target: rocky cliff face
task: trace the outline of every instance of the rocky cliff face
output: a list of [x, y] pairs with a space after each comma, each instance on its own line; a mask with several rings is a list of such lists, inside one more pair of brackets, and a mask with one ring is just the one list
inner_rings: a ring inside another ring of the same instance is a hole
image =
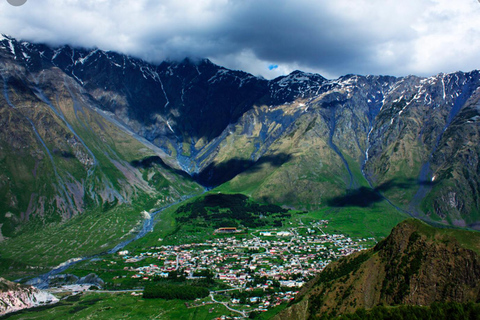
[[389, 184], [394, 185], [385, 194], [395, 200], [416, 216], [422, 216], [422, 212], [459, 226], [474, 225], [478, 217], [478, 184], [471, 178], [478, 175], [478, 167], [476, 163], [478, 128], [477, 118], [479, 95], [479, 71], [467, 73], [442, 74], [426, 79], [409, 77], [398, 82], [390, 97], [385, 100], [383, 109], [378, 115], [369, 140], [371, 145], [365, 169], [370, 180], [376, 185]]
[[32, 286], [25, 286], [14, 283], [0, 277], [0, 316], [8, 313], [17, 311], [28, 308], [51, 304], [58, 302], [59, 300], [51, 294], [45, 291], [40, 290]]
[[[450, 224], [477, 228], [480, 218], [478, 149], [479, 111], [478, 107], [480, 72], [441, 74], [429, 78], [349, 75], [332, 80], [299, 71], [270, 81], [238, 71], [227, 70], [206, 60], [161, 63], [157, 65], [112, 52], [71, 48], [66, 46], [56, 48], [23, 42], [7, 37], [0, 41], [4, 88], [2, 107], [5, 126], [2, 138], [4, 155], [17, 154], [24, 144], [35, 142], [45, 167], [50, 161], [42, 140], [54, 159], [58, 155], [68, 159], [77, 159], [84, 172], [90, 172], [103, 163], [90, 141], [97, 141], [98, 149], [107, 150], [103, 143], [119, 141], [117, 137], [106, 136], [103, 129], [120, 127], [157, 150], [161, 163], [183, 171], [205, 186], [212, 187], [225, 183], [228, 190], [246, 192], [260, 200], [279, 203], [298, 208], [318, 208], [328, 206], [368, 206], [386, 196], [394, 205], [420, 218]], [[41, 212], [38, 207], [48, 207], [50, 212], [59, 207], [73, 207], [60, 190], [42, 191], [60, 194], [57, 205], [37, 196], [31, 206], [12, 212], [17, 202], [28, 203], [37, 190], [53, 188], [48, 184], [32, 187], [19, 201], [20, 191], [4, 187], [4, 202], [11, 205], [3, 210], [16, 216]], [[79, 187], [77, 178], [69, 184], [81, 191], [70, 202], [80, 204], [85, 195], [102, 194], [102, 199], [129, 199], [137, 189], [147, 190], [154, 182], [146, 183], [135, 174], [118, 178], [122, 187], [111, 186], [103, 190]], [[124, 172], [132, 172], [128, 164], [113, 161]], [[32, 154], [27, 172], [35, 169], [35, 158]], [[97, 177], [97, 187], [109, 184], [101, 177]], [[27, 100], [31, 108], [18, 107], [22, 100]], [[6, 175], [0, 188], [9, 184]], [[129, 187], [130, 178], [136, 187]], [[4, 229], [10, 220], [4, 220]], [[151, 178], [155, 172], [145, 175]]]
[[[478, 239], [478, 234], [435, 229], [415, 220], [407, 220], [396, 227], [388, 237], [374, 248], [345, 258], [331, 264], [314, 280], [301, 298], [279, 317], [293, 315], [290, 319], [308, 319], [325, 314], [336, 315], [353, 312], [358, 308], [371, 308], [378, 305], [429, 305], [435, 302], [477, 302], [480, 297], [479, 277], [480, 273], [480, 257], [478, 253], [478, 244], [471, 247]], [[467, 243], [460, 244], [457, 239], [468, 239]], [[475, 248], [474, 251], [465, 247]]]

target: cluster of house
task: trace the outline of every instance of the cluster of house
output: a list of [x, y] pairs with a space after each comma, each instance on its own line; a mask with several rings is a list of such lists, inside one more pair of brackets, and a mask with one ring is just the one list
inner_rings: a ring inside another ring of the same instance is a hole
[[251, 233], [251, 236], [242, 238], [238, 236], [220, 237], [200, 243], [195, 243], [179, 245], [165, 245], [149, 248], [151, 250], [131, 257], [126, 250], [118, 253], [123, 256], [126, 263], [140, 261], [148, 257], [157, 259], [156, 263], [136, 268], [128, 266], [124, 269], [134, 272], [132, 278], [142, 278], [146, 280], [154, 276], [167, 277], [170, 272], [182, 270], [188, 277], [193, 278], [204, 270], [209, 270], [213, 272], [216, 278], [225, 282], [233, 287], [242, 288], [248, 287], [253, 278], [265, 277], [269, 279], [281, 281], [280, 284], [285, 287], [301, 287], [305, 281], [324, 269], [329, 262], [338, 258], [363, 249], [361, 242], [367, 239], [360, 239], [354, 240], [341, 234], [325, 234], [320, 228], [316, 229], [304, 227], [303, 233], [299, 228], [292, 228], [286, 231], [265, 230]]
[[[296, 294], [300, 291], [287, 291], [285, 292], [282, 291], [269, 294], [265, 294], [261, 296], [257, 296], [249, 297], [246, 301], [246, 305], [256, 305], [252, 311], [268, 311], [269, 308], [275, 307], [285, 302], [288, 302], [294, 299]], [[239, 299], [235, 298], [231, 300], [232, 305], [239, 304], [243, 302]]]
[[[327, 264], [334, 260], [365, 248], [364, 241], [376, 241], [372, 238], [366, 239], [353, 239], [342, 234], [328, 234], [323, 231], [328, 226], [328, 221], [323, 220], [285, 230], [264, 230], [250, 232], [248, 236], [230, 228], [221, 228], [216, 230], [214, 239], [198, 243], [192, 243], [180, 245], [164, 245], [151, 247], [149, 251], [132, 255], [126, 250], [118, 252], [123, 258], [125, 264], [124, 270], [132, 272], [131, 278], [139, 278], [147, 281], [155, 277], [168, 277], [173, 272], [178, 273], [183, 272], [187, 278], [194, 279], [202, 276], [206, 270], [210, 271], [216, 279], [220, 280], [234, 288], [247, 291], [262, 290], [266, 293], [258, 297], [250, 297], [245, 303], [256, 305], [254, 310], [265, 311], [282, 303], [293, 299], [298, 291], [308, 280], [324, 269]], [[132, 264], [144, 260], [149, 261], [143, 266], [137, 267]], [[237, 299], [231, 299], [229, 304], [234, 305], [241, 302]], [[273, 283], [283, 289], [271, 291]]]

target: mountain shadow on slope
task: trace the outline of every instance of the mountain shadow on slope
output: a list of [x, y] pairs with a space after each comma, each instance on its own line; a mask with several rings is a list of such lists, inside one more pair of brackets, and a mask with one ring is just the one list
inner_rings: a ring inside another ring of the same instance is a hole
[[374, 204], [383, 200], [383, 198], [377, 190], [366, 187], [360, 187], [360, 188], [347, 192], [347, 194], [335, 197], [327, 200], [327, 205], [333, 207], [348, 207], [352, 206], [357, 207], [368, 207]]
[[129, 163], [135, 168], [148, 169], [152, 168], [156, 165], [176, 174], [192, 179], [198, 183], [205, 187], [212, 188], [222, 184], [232, 179], [239, 174], [247, 170], [254, 172], [260, 170], [263, 164], [268, 164], [274, 167], [278, 167], [287, 162], [293, 157], [291, 155], [284, 153], [279, 153], [279, 154], [261, 157], [258, 161], [243, 159], [232, 159], [218, 164], [212, 163], [199, 173], [190, 176], [189, 174], [184, 171], [170, 167], [158, 156], [152, 156], [139, 160], [134, 160]]
[[291, 160], [292, 156], [290, 154], [282, 153], [278, 153], [280, 154], [264, 156], [257, 160], [258, 161], [243, 159], [232, 159], [218, 164], [212, 163], [198, 174], [193, 176], [195, 181], [206, 187], [215, 187], [224, 183], [232, 179], [239, 174], [247, 170], [251, 173], [259, 171], [262, 165], [267, 164], [277, 168]]
[[368, 207], [385, 199], [382, 193], [395, 189], [407, 189], [413, 186], [421, 186], [425, 185], [432, 186], [439, 182], [433, 181], [421, 181], [413, 179], [391, 179], [386, 181], [373, 189], [369, 187], [363, 187], [349, 191], [344, 195], [334, 197], [328, 200], [327, 201], [328, 206], [337, 207]]
[[189, 174], [184, 171], [170, 167], [158, 156], [150, 156], [140, 160], [134, 160], [129, 163], [135, 168], [148, 169], [152, 168], [156, 165], [157, 165], [171, 172], [186, 178], [191, 178]]

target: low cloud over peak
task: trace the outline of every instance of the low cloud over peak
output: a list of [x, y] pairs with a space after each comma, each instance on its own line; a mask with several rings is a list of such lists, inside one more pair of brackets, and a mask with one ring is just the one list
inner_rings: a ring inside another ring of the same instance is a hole
[[44, 42], [54, 45], [66, 44], [112, 50], [137, 56], [152, 62], [159, 62], [166, 59], [206, 58], [232, 69], [241, 69], [270, 79], [297, 69], [319, 73], [330, 78], [349, 73], [405, 75], [410, 74], [424, 75], [479, 68], [480, 44], [480, 3], [475, 0], [429, 0], [383, 1], [361, 0], [357, 1], [299, 0], [246, 0], [242, 1], [220, 0], [137, 0], [70, 0], [60, 1], [48, 0], [32, 1], [18, 7], [10, 6], [7, 1], [0, 2], [0, 33], [35, 42]]

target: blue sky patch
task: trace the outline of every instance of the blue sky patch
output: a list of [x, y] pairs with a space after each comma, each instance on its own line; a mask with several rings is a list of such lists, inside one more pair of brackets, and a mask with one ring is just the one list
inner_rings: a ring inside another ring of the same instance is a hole
[[270, 64], [268, 67], [269, 70], [273, 70], [278, 68], [278, 65], [276, 64]]

